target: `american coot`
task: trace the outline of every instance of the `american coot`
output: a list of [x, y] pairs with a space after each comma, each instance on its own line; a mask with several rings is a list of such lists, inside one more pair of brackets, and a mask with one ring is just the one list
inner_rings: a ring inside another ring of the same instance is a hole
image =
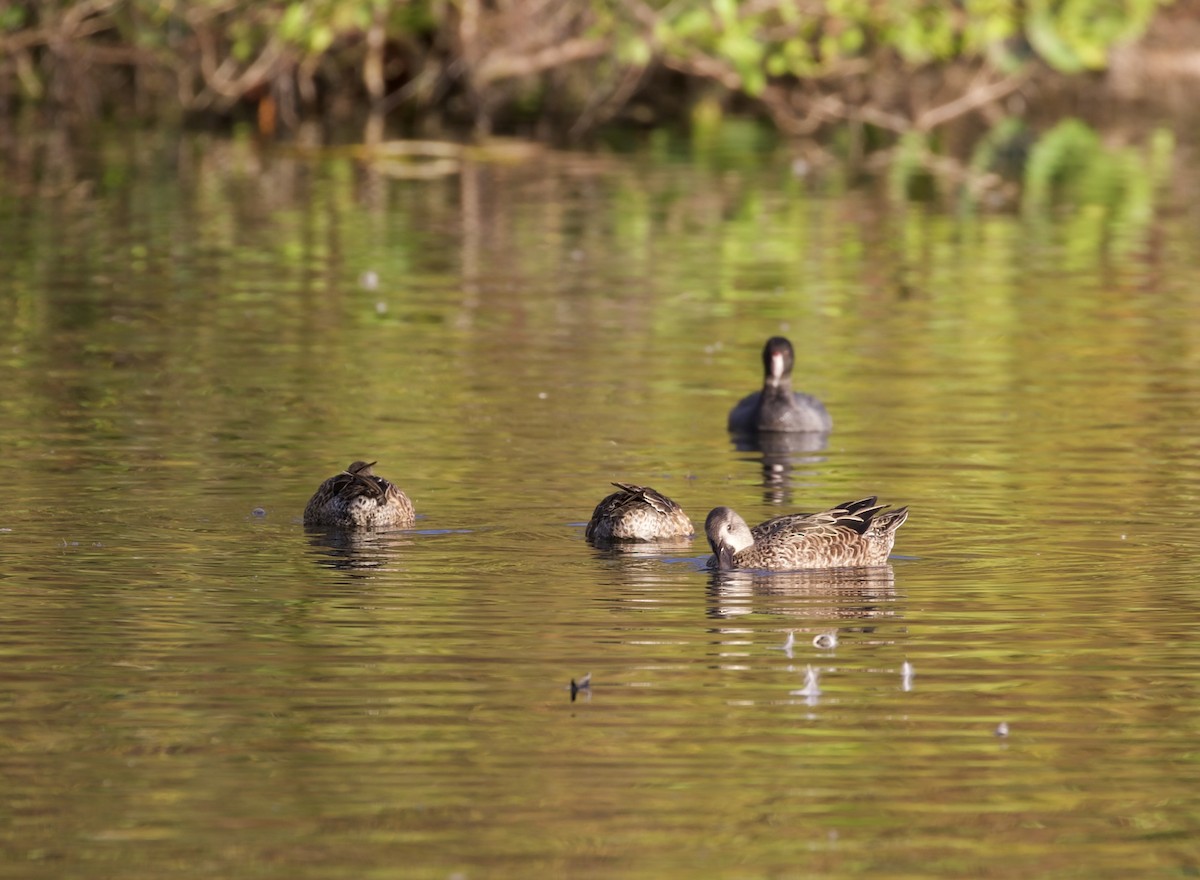
[[767, 340], [763, 350], [764, 375], [763, 390], [746, 396], [730, 411], [727, 428], [732, 432], [743, 434], [759, 432], [829, 432], [832, 428], [832, 418], [822, 403], [813, 396], [793, 391], [791, 375], [794, 364], [794, 352], [791, 343], [784, 337], [773, 337]]

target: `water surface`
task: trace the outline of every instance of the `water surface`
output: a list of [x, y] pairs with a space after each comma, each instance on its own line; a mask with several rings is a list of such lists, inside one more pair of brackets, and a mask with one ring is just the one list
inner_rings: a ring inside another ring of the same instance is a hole
[[[886, 185], [851, 185], [832, 172], [802, 177], [785, 149], [684, 162], [673, 156], [558, 155], [463, 163], [454, 175], [393, 177], [339, 156], [264, 150], [243, 141], [128, 135], [47, 167], [13, 168], [0, 190], [0, 358], [7, 380], [0, 401], [0, 588], [1, 874], [16, 877], [521, 877], [1188, 876], [1200, 869], [1200, 601], [1197, 596], [1200, 304], [1193, 180], [1156, 170], [1154, 146], [1132, 147], [999, 211], [956, 200], [908, 202]], [[912, 508], [889, 569], [844, 575], [715, 576], [704, 570], [705, 542], [637, 554], [597, 550], [583, 542], [583, 524], [612, 479], [650, 484], [679, 501], [699, 528], [709, 507], [729, 504], [751, 521], [873, 494]], [[823, 448], [738, 449], [723, 430], [727, 409], [759, 383], [761, 342], [781, 332], [797, 345], [797, 385], [826, 401], [836, 429]], [[316, 483], [361, 457], [406, 488], [421, 514], [415, 529], [353, 541], [306, 532], [298, 518]], [[568, 683], [590, 672], [592, 685], [572, 700]]]

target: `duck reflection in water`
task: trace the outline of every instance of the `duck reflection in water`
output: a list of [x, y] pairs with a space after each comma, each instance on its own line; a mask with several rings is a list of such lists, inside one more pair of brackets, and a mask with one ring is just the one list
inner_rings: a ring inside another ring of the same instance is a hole
[[[777, 615], [800, 620], [822, 621], [874, 619], [897, 616], [894, 572], [890, 564], [881, 566], [793, 571], [772, 573], [749, 570], [715, 570], [710, 573], [707, 616], [718, 619], [731, 619], [754, 613]], [[827, 650], [831, 643], [836, 646], [839, 631], [834, 627], [822, 627], [813, 630], [799, 629], [800, 634], [812, 634], [814, 648]], [[790, 647], [801, 645], [793, 634]], [[814, 640], [820, 635], [824, 644], [818, 645]]]
[[310, 527], [306, 528], [310, 545], [318, 551], [315, 560], [318, 565], [347, 573], [354, 579], [371, 577], [378, 572], [394, 570], [394, 566], [402, 548], [412, 543], [412, 532], [400, 529], [386, 529], [354, 530]]
[[636, 554], [653, 554], [665, 549], [682, 549], [690, 546], [695, 533], [693, 524], [677, 503], [652, 488], [625, 483], [613, 482], [617, 490], [599, 501], [585, 530], [585, 538], [599, 549], [613, 549]]
[[793, 473], [803, 466], [808, 466], [825, 462], [826, 456], [819, 454], [827, 448], [829, 433], [776, 433], [735, 434], [731, 438], [736, 451], [757, 454], [744, 456], [746, 461], [758, 461], [761, 465], [764, 502], [774, 504], [789, 504], [793, 497]]
[[[765, 647], [765, 655], [780, 652], [787, 661], [787, 671], [801, 671], [790, 662], [817, 661], [818, 665], [808, 665], [802, 688], [788, 690], [789, 697], [801, 697], [808, 706], [817, 706], [822, 692], [819, 683], [820, 672], [838, 673], [842, 664], [828, 665], [831, 657], [860, 658], [865, 645], [891, 645], [904, 634], [902, 607], [895, 590], [894, 571], [890, 565], [771, 573], [742, 570], [716, 570], [711, 573], [706, 608], [708, 618], [723, 621], [713, 629], [736, 669], [743, 669], [749, 658]], [[786, 637], [781, 638], [780, 626], [760, 627], [750, 615], [767, 615], [785, 619]], [[755, 645], [748, 654], [747, 644]]]
[[727, 426], [737, 451], [762, 453], [761, 459], [765, 500], [771, 503], [785, 503], [790, 500], [791, 474], [798, 465], [823, 461], [823, 456], [815, 455], [826, 448], [833, 420], [820, 400], [810, 395], [792, 389], [792, 372], [794, 365], [794, 349], [785, 337], [771, 337], [765, 344], [762, 355], [764, 374], [762, 390], [745, 396], [729, 413]]
[[[787, 695], [814, 707], [821, 701], [821, 672], [833, 675], [863, 659], [865, 649], [878, 658], [878, 646], [893, 646], [905, 636], [901, 603], [895, 589], [895, 575], [891, 565], [875, 565], [869, 568], [843, 568], [772, 572], [740, 570], [714, 570], [709, 580], [707, 616], [722, 622], [712, 630], [721, 643], [722, 665], [742, 671], [757, 658], [774, 670], [780, 667], [768, 657], [781, 654], [788, 671], [804, 672], [803, 687], [788, 689]], [[784, 618], [787, 623], [764, 628], [754, 621], [762, 615]], [[905, 690], [911, 689], [911, 674], [902, 684]], [[890, 677], [895, 671], [869, 669]], [[829, 664], [833, 657], [842, 658], [842, 663]]]

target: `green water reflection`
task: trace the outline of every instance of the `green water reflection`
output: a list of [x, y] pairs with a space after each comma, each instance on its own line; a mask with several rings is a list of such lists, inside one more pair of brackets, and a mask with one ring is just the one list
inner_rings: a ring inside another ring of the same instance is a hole
[[[675, 157], [549, 154], [511, 162], [466, 161], [455, 176], [398, 180], [339, 156], [265, 151], [237, 139], [107, 138], [94, 155], [54, 150], [0, 184], [0, 358], [8, 382], [1, 398], [0, 655], [6, 682], [0, 712], [6, 876], [330, 876], [1174, 876], [1199, 868], [1197, 527], [1200, 328], [1193, 173], [1166, 134], [1120, 148], [1067, 124], [1032, 145], [1018, 206], [996, 210], [963, 194], [919, 203], [898, 198], [894, 179], [853, 186], [835, 171], [803, 174], [781, 146], [691, 164]], [[677, 499], [698, 524], [712, 505], [730, 504], [751, 520], [873, 493], [912, 508], [892, 568], [870, 580], [711, 578], [703, 541], [658, 556], [595, 551], [582, 541], [582, 524], [612, 479], [644, 481]], [[761, 341], [780, 331], [797, 345], [797, 384], [826, 401], [837, 427], [824, 449], [737, 450], [722, 429], [727, 408], [758, 383]], [[298, 517], [315, 484], [355, 458], [370, 458], [414, 498], [420, 518], [414, 531], [345, 543], [305, 533]], [[572, 703], [567, 682], [590, 671], [594, 687]], [[820, 695], [799, 694], [810, 666], [820, 675]], [[811, 643], [827, 631], [840, 637], [834, 651]]]

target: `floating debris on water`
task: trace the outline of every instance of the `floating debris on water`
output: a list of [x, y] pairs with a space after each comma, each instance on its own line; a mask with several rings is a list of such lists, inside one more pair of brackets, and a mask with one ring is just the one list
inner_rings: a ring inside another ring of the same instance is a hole
[[995, 736], [1000, 737], [1007, 737], [1009, 734], [1009, 727], [1007, 722], [1000, 722], [997, 726], [994, 732]]
[[570, 684], [571, 701], [574, 702], [579, 692], [586, 691], [590, 697], [591, 672], [589, 672], [580, 678], [578, 682], [574, 679], [571, 679]]
[[376, 271], [370, 270], [366, 270], [360, 274], [358, 281], [361, 289], [372, 291], [378, 288], [379, 282], [379, 277]]
[[813, 638], [813, 646], [819, 649], [830, 650], [837, 648], [839, 641], [836, 632], [820, 633]]
[[912, 681], [914, 674], [914, 669], [912, 665], [909, 661], [905, 660], [902, 665], [901, 670], [901, 687], [903, 691], [907, 692], [911, 691], [913, 686]]
[[267, 511], [261, 507], [257, 507], [252, 510], [252, 516], [259, 518], [267, 516]]
[[806, 669], [805, 682], [804, 687], [800, 689], [791, 691], [791, 695], [807, 697], [810, 704], [814, 704], [821, 693], [819, 682], [819, 672], [812, 665], [808, 665]]

